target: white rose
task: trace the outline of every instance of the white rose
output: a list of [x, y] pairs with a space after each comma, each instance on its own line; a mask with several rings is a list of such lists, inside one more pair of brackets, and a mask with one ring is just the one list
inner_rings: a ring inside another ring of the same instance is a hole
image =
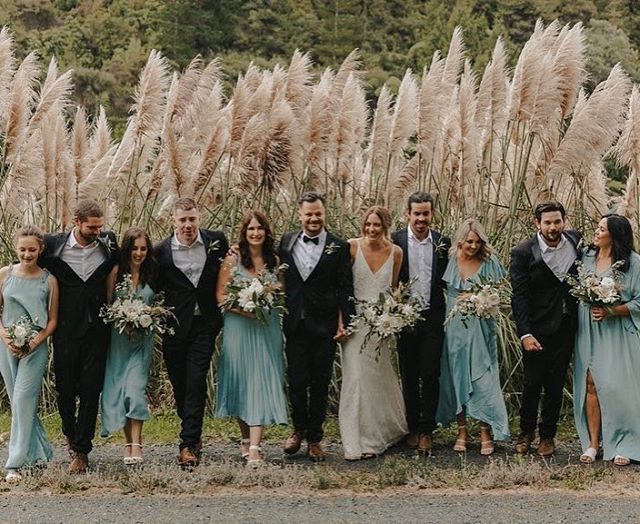
[[249, 286], [248, 288], [241, 289], [238, 293], [238, 301], [239, 305], [242, 309], [246, 309], [246, 305], [249, 303], [252, 303], [253, 293]]
[[151, 316], [147, 314], [144, 314], [140, 316], [139, 322], [141, 327], [146, 329], [147, 328], [151, 325], [153, 321]]
[[27, 335], [27, 331], [25, 327], [19, 325], [14, 327], [14, 336], [16, 339], [19, 338], [24, 339]]

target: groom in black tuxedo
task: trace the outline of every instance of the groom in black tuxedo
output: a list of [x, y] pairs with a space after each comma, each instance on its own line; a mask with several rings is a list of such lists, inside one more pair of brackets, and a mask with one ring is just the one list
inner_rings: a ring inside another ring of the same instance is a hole
[[420, 297], [423, 305], [422, 316], [414, 328], [404, 331], [398, 339], [399, 364], [409, 431], [406, 442], [412, 448], [416, 448], [421, 455], [430, 455], [432, 447], [432, 433], [436, 426], [435, 417], [439, 393], [440, 365], [444, 333], [445, 305], [442, 278], [448, 262], [450, 239], [429, 228], [432, 223], [434, 200], [428, 193], [416, 192], [408, 198], [407, 209], [408, 227], [394, 233], [391, 239], [403, 250], [403, 259], [400, 274], [400, 282], [412, 282], [412, 293]]
[[163, 355], [174, 394], [178, 414], [182, 422], [178, 461], [180, 467], [198, 466], [202, 444], [201, 437], [207, 391], [206, 382], [216, 338], [222, 326], [222, 317], [216, 301], [215, 290], [220, 264], [229, 248], [226, 238], [222, 232], [200, 228], [200, 215], [194, 200], [190, 198], [181, 198], [174, 205], [173, 215], [174, 233], [159, 243], [155, 249], [159, 267], [159, 289], [165, 293], [165, 303], [172, 308], [177, 320], [172, 323], [175, 333], [163, 336]]
[[328, 392], [336, 349], [336, 341], [345, 336], [345, 328], [354, 312], [353, 295], [353, 283], [349, 244], [326, 231], [324, 227], [325, 215], [324, 198], [316, 193], [310, 192], [301, 196], [298, 202], [302, 231], [285, 234], [280, 244], [280, 260], [288, 266], [285, 272], [285, 285], [287, 314], [284, 319], [288, 368], [289, 391], [294, 431], [284, 444], [284, 453], [293, 454], [299, 451], [303, 438], [308, 442], [307, 454], [312, 461], [324, 461], [326, 454], [321, 446], [328, 396]]
[[[534, 237], [519, 244], [511, 251], [510, 277], [513, 290], [512, 309], [523, 350], [524, 382], [520, 415], [520, 433], [514, 450], [520, 454], [528, 452], [535, 437], [535, 430], [538, 425], [540, 441], [536, 452], [541, 456], [550, 456], [555, 451], [554, 440], [561, 407], [563, 389], [568, 366], [572, 355], [577, 324], [577, 304], [564, 280], [566, 274], [575, 271], [580, 234], [575, 231], [565, 230], [565, 209], [559, 202], [546, 202], [537, 205], [534, 210], [535, 222], [538, 232]], [[542, 405], [541, 418], [538, 424], [538, 407], [543, 388], [545, 393]]]
[[54, 366], [58, 407], [62, 422], [62, 429], [67, 441], [72, 459], [69, 468], [69, 473], [84, 473], [88, 466], [88, 455], [92, 447], [109, 341], [109, 328], [98, 315], [106, 300], [106, 278], [118, 261], [119, 253], [114, 232], [102, 230], [104, 223], [103, 212], [98, 203], [92, 200], [78, 202], [73, 219], [74, 227], [72, 231], [57, 234], [45, 235], [45, 251], [39, 262], [57, 278], [60, 288], [58, 327], [53, 336]]

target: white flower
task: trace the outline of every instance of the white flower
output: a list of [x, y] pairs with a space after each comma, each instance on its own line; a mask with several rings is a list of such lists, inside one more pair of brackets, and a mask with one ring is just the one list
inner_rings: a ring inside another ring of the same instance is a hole
[[142, 314], [140, 317], [139, 322], [141, 327], [146, 329], [147, 328], [151, 325], [153, 321], [152, 317], [148, 314]]
[[26, 328], [20, 325], [16, 325], [14, 329], [14, 337], [18, 338], [23, 339], [27, 336], [27, 332]]
[[251, 312], [252, 312], [256, 309], [256, 305], [255, 302], [251, 301], [247, 301], [242, 307], [244, 311]]

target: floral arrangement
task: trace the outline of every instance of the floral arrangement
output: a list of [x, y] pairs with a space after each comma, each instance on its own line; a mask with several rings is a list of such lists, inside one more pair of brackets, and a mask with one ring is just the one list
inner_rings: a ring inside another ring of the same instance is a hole
[[610, 305], [620, 301], [621, 279], [621, 273], [618, 269], [623, 265], [623, 261], [618, 261], [611, 266], [611, 276], [598, 277], [594, 272], [588, 271], [580, 261], [576, 263], [577, 271], [577, 275], [567, 275], [564, 280], [570, 287], [570, 293], [581, 302], [588, 305]]
[[508, 282], [504, 279], [499, 281], [485, 280], [475, 283], [467, 290], [460, 293], [457, 298], [446, 319], [444, 324], [447, 325], [454, 316], [460, 316], [464, 326], [467, 327], [467, 319], [472, 316], [482, 319], [488, 319], [497, 317], [499, 313], [501, 305], [509, 302]]
[[174, 317], [171, 307], [165, 306], [163, 293], [159, 293], [155, 295], [153, 302], [150, 306], [136, 295], [132, 282], [130, 274], [125, 274], [121, 282], [116, 285], [114, 301], [109, 305], [104, 306], [100, 312], [100, 316], [106, 324], [112, 324], [120, 334], [125, 333], [131, 339], [143, 334], [174, 334], [173, 328], [167, 327], [167, 322], [170, 317]]
[[352, 317], [346, 331], [349, 335], [364, 328], [367, 330], [362, 348], [367, 347], [371, 339], [375, 338], [377, 342], [374, 347], [376, 354], [376, 361], [379, 357], [385, 340], [407, 328], [413, 327], [421, 317], [420, 313], [422, 309], [420, 298], [412, 295], [410, 283], [401, 283], [394, 289], [390, 289], [379, 294], [377, 299], [371, 301], [354, 299], [356, 306], [356, 314]]
[[276, 311], [281, 317], [286, 313], [284, 292], [278, 278], [279, 273], [288, 267], [285, 263], [272, 270], [267, 270], [256, 276], [248, 276], [236, 269], [232, 279], [226, 287], [227, 297], [220, 307], [224, 311], [235, 309], [254, 314], [257, 320], [267, 325], [271, 311]]
[[32, 320], [29, 316], [23, 316], [5, 328], [11, 345], [20, 350], [20, 357], [24, 357], [30, 353], [30, 344], [40, 330], [34, 324], [37, 319]]

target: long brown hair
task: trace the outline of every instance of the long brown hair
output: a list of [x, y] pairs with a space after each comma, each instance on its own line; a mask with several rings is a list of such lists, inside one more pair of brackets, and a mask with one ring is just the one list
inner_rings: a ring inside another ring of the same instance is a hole
[[154, 288], [157, 275], [157, 264], [151, 240], [145, 230], [137, 227], [131, 227], [125, 231], [122, 238], [121, 251], [121, 258], [118, 270], [117, 278], [117, 282], [121, 281], [125, 274], [131, 273], [131, 255], [135, 242], [139, 238], [144, 238], [147, 246], [147, 255], [140, 268], [139, 283], [141, 287], [148, 283], [150, 287]]
[[277, 264], [277, 260], [274, 247], [275, 243], [273, 233], [268, 219], [264, 213], [258, 210], [254, 209], [245, 214], [241, 223], [238, 242], [241, 264], [248, 269], [254, 269], [249, 246], [247, 239], [247, 230], [251, 221], [255, 218], [265, 230], [265, 240], [262, 246], [262, 252], [266, 267], [270, 270], [274, 270]]

